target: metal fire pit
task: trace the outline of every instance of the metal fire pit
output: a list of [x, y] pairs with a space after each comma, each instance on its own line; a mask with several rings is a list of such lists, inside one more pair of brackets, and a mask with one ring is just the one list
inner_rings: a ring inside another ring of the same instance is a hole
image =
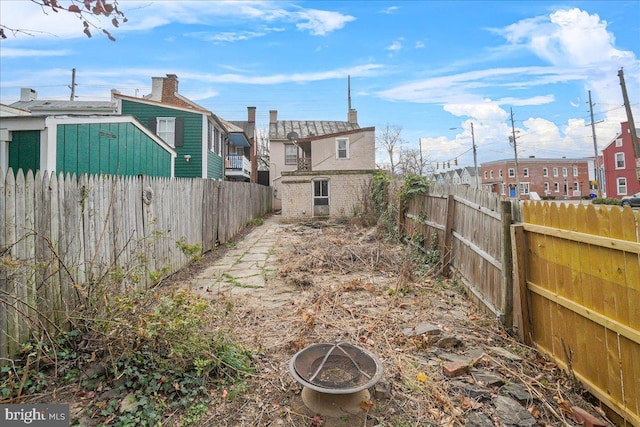
[[329, 416], [339, 416], [357, 413], [362, 410], [360, 403], [369, 400], [370, 396], [368, 389], [375, 385], [381, 378], [383, 373], [383, 367], [377, 356], [365, 349], [350, 344], [342, 343], [334, 344], [322, 343], [312, 345], [295, 354], [289, 364], [289, 370], [294, 379], [303, 386], [302, 397], [303, 401], [308, 408], [319, 414]]

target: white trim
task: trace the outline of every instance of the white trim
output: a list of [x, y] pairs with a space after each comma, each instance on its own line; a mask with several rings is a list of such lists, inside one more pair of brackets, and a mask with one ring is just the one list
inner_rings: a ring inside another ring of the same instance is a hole
[[[208, 154], [209, 150], [208, 143], [208, 118], [204, 117], [202, 121], [202, 127], [203, 129], [202, 133], [201, 148], [202, 154], [201, 177], [205, 179], [208, 178]], [[224, 161], [223, 159], [222, 172], [222, 177], [224, 180], [225, 174]]]
[[[335, 155], [337, 160], [346, 160], [350, 159], [350, 141], [348, 137], [339, 137], [335, 138], [335, 149], [336, 153]], [[339, 142], [341, 141], [345, 141], [346, 143], [345, 152], [346, 150], [346, 156], [344, 157], [340, 157], [339, 154]]]

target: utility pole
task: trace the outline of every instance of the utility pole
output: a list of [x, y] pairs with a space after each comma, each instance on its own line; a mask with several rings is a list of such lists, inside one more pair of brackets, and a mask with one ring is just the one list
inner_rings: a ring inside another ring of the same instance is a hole
[[592, 133], [594, 149], [594, 177], [596, 182], [597, 188], [597, 193], [598, 199], [602, 197], [599, 159], [597, 143], [594, 118], [593, 111], [593, 106], [591, 96], [591, 90], [588, 91], [589, 99], [590, 113]]
[[348, 75], [348, 112], [350, 113], [352, 109], [351, 98], [350, 81], [350, 75]]
[[512, 129], [512, 137], [510, 138], [513, 142], [514, 154], [515, 166], [516, 188], [516, 200], [519, 200], [520, 189], [519, 186], [520, 185], [519, 178], [519, 169], [517, 151], [517, 146], [515, 130], [514, 123], [512, 106], [510, 110]]
[[624, 78], [623, 69], [621, 68], [618, 73], [619, 78], [622, 91], [623, 98], [632, 139], [632, 144], [634, 148], [635, 156], [636, 160], [635, 164], [636, 168], [636, 175], [639, 182], [640, 180], [640, 165], [638, 161], [640, 158], [640, 146], [638, 142], [638, 137], [636, 131], [631, 108], [629, 101]]
[[75, 97], [75, 89], [76, 85], [75, 80], [76, 70], [74, 67], [72, 70], [72, 81], [70, 86], [69, 87], [71, 90], [70, 100], [73, 101], [74, 101]]
[[477, 162], [477, 153], [475, 141], [474, 130], [474, 126], [472, 121], [471, 123], [471, 134], [472, 138], [473, 154], [474, 163], [475, 175], [476, 189], [480, 189], [479, 182], [479, 174]]

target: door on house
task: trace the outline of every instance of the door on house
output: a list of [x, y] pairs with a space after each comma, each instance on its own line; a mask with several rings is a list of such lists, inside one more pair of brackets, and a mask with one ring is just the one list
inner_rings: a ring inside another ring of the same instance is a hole
[[313, 216], [329, 216], [329, 181], [325, 179], [313, 180]]

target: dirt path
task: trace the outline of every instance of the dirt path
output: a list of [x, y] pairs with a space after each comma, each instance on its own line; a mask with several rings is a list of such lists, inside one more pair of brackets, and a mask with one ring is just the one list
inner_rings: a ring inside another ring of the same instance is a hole
[[[229, 307], [234, 338], [256, 353], [257, 371], [237, 393], [227, 390], [217, 393], [203, 424], [214, 426], [390, 426], [469, 425], [482, 426], [505, 425], [577, 425], [577, 406], [602, 419], [602, 414], [583, 399], [568, 377], [533, 351], [510, 338], [496, 322], [479, 311], [465, 299], [461, 288], [456, 282], [431, 277], [428, 271], [418, 271], [415, 255], [379, 236], [377, 231], [337, 222], [284, 224], [274, 215], [249, 233], [223, 256], [194, 276], [182, 278], [173, 285], [225, 303]], [[319, 416], [306, 408], [301, 399], [301, 387], [288, 372], [289, 361], [296, 352], [312, 344], [345, 342], [365, 348], [378, 356], [384, 367], [384, 375], [368, 401], [363, 401], [355, 414], [338, 417]]]

